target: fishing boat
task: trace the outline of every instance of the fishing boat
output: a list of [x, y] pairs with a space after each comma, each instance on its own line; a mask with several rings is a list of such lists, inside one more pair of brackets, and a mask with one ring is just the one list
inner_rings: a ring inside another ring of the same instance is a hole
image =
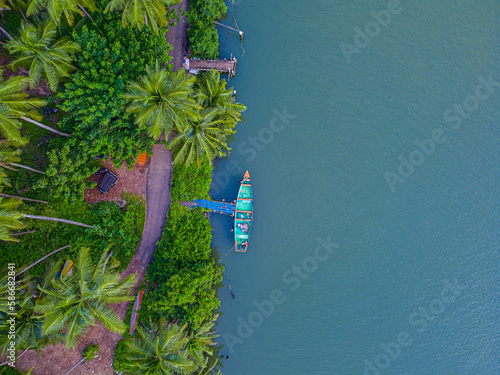
[[143, 298], [144, 294], [144, 290], [142, 288], [136, 297], [132, 311], [132, 313], [130, 323], [130, 335], [134, 335], [137, 325], [139, 315], [139, 311], [141, 308]]
[[62, 276], [67, 276], [71, 275], [72, 271], [72, 266], [73, 268], [74, 262], [71, 260], [66, 260], [60, 272], [58, 272], [56, 276], [56, 280], [57, 280]]
[[72, 268], [74, 264], [75, 263], [71, 260], [67, 260], [65, 263], [61, 272], [61, 275], [64, 276], [71, 275], [72, 271]]
[[235, 251], [240, 252], [246, 252], [248, 245], [253, 216], [253, 195], [249, 172], [246, 171], [240, 185], [235, 207], [234, 220]]

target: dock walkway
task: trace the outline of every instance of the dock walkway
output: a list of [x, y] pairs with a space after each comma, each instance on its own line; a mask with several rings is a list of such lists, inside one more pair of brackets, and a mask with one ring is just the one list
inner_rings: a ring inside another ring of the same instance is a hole
[[204, 60], [186, 59], [184, 63], [185, 69], [192, 73], [196, 73], [200, 71], [210, 71], [211, 69], [215, 69], [222, 74], [227, 74], [233, 78], [236, 72], [237, 62], [237, 58], [232, 58], [229, 60]]
[[191, 209], [197, 207], [202, 207], [210, 210], [217, 213], [231, 215], [229, 216], [234, 216], [235, 208], [235, 204], [227, 202], [222, 202], [207, 200], [198, 199], [191, 202], [178, 201], [182, 205], [188, 207]]

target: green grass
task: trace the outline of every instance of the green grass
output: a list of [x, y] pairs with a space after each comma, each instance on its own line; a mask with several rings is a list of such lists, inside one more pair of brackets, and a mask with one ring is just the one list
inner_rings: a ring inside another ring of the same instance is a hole
[[90, 344], [84, 349], [83, 356], [87, 362], [89, 362], [94, 359], [97, 355], [99, 351], [99, 345], [97, 344]]

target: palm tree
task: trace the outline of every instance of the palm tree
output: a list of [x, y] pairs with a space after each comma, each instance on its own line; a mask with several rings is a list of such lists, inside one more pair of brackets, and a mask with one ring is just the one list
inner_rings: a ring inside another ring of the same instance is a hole
[[204, 158], [211, 165], [213, 159], [218, 156], [225, 156], [230, 149], [227, 145], [227, 136], [235, 133], [233, 121], [218, 119], [217, 113], [216, 109], [209, 109], [197, 112], [194, 118], [185, 125], [181, 132], [174, 137], [169, 143], [169, 147], [172, 151], [174, 158], [174, 163], [188, 165], [195, 163], [199, 166]]
[[1, 185], [4, 185], [9, 187], [11, 186], [9, 177], [5, 174], [3, 170], [0, 169], [0, 189], [4, 187]]
[[45, 318], [42, 328], [45, 334], [53, 334], [66, 330], [66, 347], [72, 348], [76, 346], [78, 338], [85, 332], [89, 325], [95, 325], [96, 320], [100, 321], [105, 327], [113, 332], [122, 333], [127, 329], [119, 316], [108, 305], [112, 303], [118, 303], [135, 299], [130, 296], [130, 291], [137, 281], [134, 273], [121, 280], [117, 269], [119, 262], [115, 259], [108, 260], [108, 251], [104, 251], [97, 265], [92, 264], [88, 249], [82, 248], [74, 265], [72, 274], [55, 280], [56, 275], [63, 263], [59, 262], [51, 268], [45, 279], [47, 286], [38, 288], [45, 294], [35, 307], [35, 312], [43, 314]]
[[136, 334], [132, 340], [125, 340], [126, 350], [125, 357], [129, 363], [132, 373], [139, 375], [153, 374], [158, 375], [179, 375], [190, 374], [199, 367], [196, 361], [189, 358], [189, 350], [185, 348], [188, 338], [186, 331], [187, 325], [180, 326], [175, 324], [168, 324], [162, 316], [156, 325], [151, 323], [151, 329], [147, 330], [140, 326], [137, 327]]
[[0, 195], [0, 240], [6, 241], [19, 242], [17, 238], [12, 235], [11, 230], [20, 229], [24, 228], [26, 225], [21, 222], [20, 219], [25, 218], [36, 219], [60, 222], [94, 229], [96, 227], [79, 222], [63, 219], [50, 217], [33, 215], [21, 213], [17, 211], [18, 206], [23, 202], [18, 199], [5, 199]]
[[137, 81], [129, 83], [128, 88], [128, 92], [123, 96], [130, 101], [127, 111], [136, 114], [136, 124], [142, 128], [147, 127], [148, 133], [156, 139], [164, 132], [167, 139], [169, 131], [174, 127], [180, 129], [186, 125], [188, 118], [194, 114], [194, 111], [200, 107], [189, 96], [196, 78], [186, 74], [184, 69], [171, 73], [161, 67], [159, 62], [156, 60], [155, 68], [146, 66], [146, 75], [141, 77]]
[[[0, 197], [11, 198], [20, 199], [18, 200], [24, 201], [28, 201], [47, 204], [50, 202], [46, 201], [34, 199], [33, 199], [17, 196], [10, 195], [2, 193], [2, 190], [4, 186], [11, 187], [10, 180], [6, 174], [5, 174], [1, 168], [0, 169]], [[1, 155], [1, 150], [0, 153]]]
[[200, 75], [197, 80], [194, 89], [194, 94], [193, 96], [200, 106], [206, 109], [215, 109], [218, 117], [228, 120], [232, 120], [236, 123], [240, 121], [241, 113], [247, 109], [243, 104], [236, 102], [233, 93], [233, 89], [226, 89], [227, 83], [225, 79], [220, 80], [220, 73], [213, 69], [211, 71]]
[[29, 0], [29, 3], [27, 11], [28, 16], [38, 13], [43, 9], [46, 9], [51, 19], [56, 25], [60, 25], [62, 15], [64, 15], [69, 25], [72, 26], [74, 22], [74, 17], [75, 13], [89, 17], [92, 20], [91, 16], [89, 15], [84, 7], [88, 8], [92, 12], [94, 12], [96, 8], [95, 4], [93, 0]]
[[167, 26], [169, 21], [166, 16], [167, 8], [180, 2], [180, 0], [110, 0], [105, 9], [104, 13], [111, 11], [122, 11], [122, 24], [124, 28], [128, 24], [142, 31], [145, 26], [149, 26], [155, 34], [158, 34], [159, 28]]
[[24, 216], [15, 210], [22, 202], [22, 201], [14, 199], [8, 199], [0, 198], [0, 240], [5, 241], [18, 242], [19, 240], [11, 234], [10, 230], [16, 230], [24, 228], [26, 226], [19, 220]]
[[[15, 324], [16, 338], [16, 350], [21, 351], [31, 350], [33, 349], [39, 352], [44, 349], [47, 344], [53, 344], [60, 342], [64, 339], [64, 335], [60, 333], [52, 335], [45, 335], [42, 331], [42, 317], [36, 314], [34, 311], [36, 291], [36, 284], [31, 276], [26, 276], [23, 280], [17, 281], [16, 288], [16, 299], [14, 307], [16, 314]], [[0, 286], [0, 345], [3, 355], [7, 349], [11, 340], [6, 333], [9, 329], [10, 325], [8, 319], [12, 316], [8, 313], [13, 311], [8, 304], [8, 295], [9, 290], [6, 281], [6, 277]]]
[[1, 167], [15, 171], [18, 171], [11, 166], [22, 168], [36, 173], [45, 174], [47, 173], [16, 163], [21, 160], [19, 156], [22, 154], [22, 150], [12, 147], [13, 145], [7, 140], [0, 140], [0, 167]]
[[36, 98], [29, 98], [28, 94], [24, 92], [28, 86], [29, 78], [17, 76], [11, 77], [6, 81], [2, 80], [4, 75], [0, 74], [0, 132], [7, 140], [19, 145], [24, 144], [28, 141], [21, 135], [20, 130], [22, 123], [19, 119], [23, 120], [62, 136], [70, 137], [72, 135], [60, 132], [34, 120], [41, 120], [42, 116], [37, 112], [37, 108], [46, 105], [46, 101]]
[[205, 367], [207, 363], [207, 359], [205, 355], [211, 356], [213, 355], [213, 351], [211, 347], [215, 345], [213, 340], [219, 336], [216, 334], [217, 330], [213, 330], [214, 325], [218, 315], [215, 315], [213, 319], [202, 324], [200, 328], [190, 333], [188, 339], [188, 344], [187, 346], [189, 350], [191, 358], [192, 358], [198, 362], [200, 366]]
[[5, 47], [15, 59], [8, 65], [14, 72], [21, 66], [29, 69], [29, 78], [30, 88], [33, 89], [43, 76], [52, 91], [56, 91], [61, 77], [69, 77], [69, 73], [75, 68], [71, 63], [73, 54], [81, 49], [80, 45], [68, 37], [57, 38], [56, 24], [50, 21], [37, 26], [25, 23], [20, 27], [20, 36], [8, 42]]

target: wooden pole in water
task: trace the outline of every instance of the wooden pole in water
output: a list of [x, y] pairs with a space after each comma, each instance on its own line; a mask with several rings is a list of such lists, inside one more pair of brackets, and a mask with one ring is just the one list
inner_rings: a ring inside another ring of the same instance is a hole
[[220, 26], [225, 27], [233, 31], [238, 32], [239, 35], [242, 40], [243, 38], [243, 31], [239, 30], [224, 24], [220, 23], [216, 21], [215, 20], [215, 24], [219, 25]]

